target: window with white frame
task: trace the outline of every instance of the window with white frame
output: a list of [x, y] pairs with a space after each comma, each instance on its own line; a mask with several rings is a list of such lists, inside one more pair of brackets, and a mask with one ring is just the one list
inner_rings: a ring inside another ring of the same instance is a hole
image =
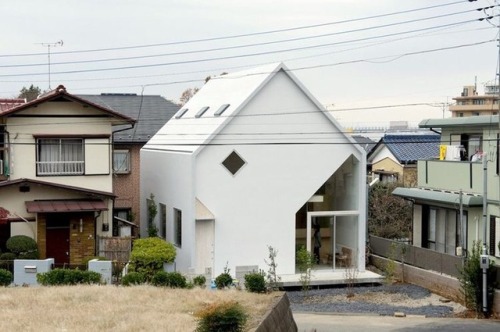
[[116, 173], [122, 173], [120, 174], [130, 173], [130, 154], [129, 150], [114, 150], [113, 153], [113, 171]]
[[182, 245], [182, 211], [174, 208], [174, 244], [179, 247], [183, 246]]
[[37, 141], [37, 159], [36, 163], [37, 169], [37, 175], [79, 175], [84, 174], [84, 168], [85, 164], [84, 159], [84, 140], [80, 138], [39, 138]]

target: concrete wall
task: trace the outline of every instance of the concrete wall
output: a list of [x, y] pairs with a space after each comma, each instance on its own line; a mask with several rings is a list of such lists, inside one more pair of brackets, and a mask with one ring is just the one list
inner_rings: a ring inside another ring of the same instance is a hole
[[267, 311], [263, 318], [260, 324], [254, 329], [249, 330], [252, 332], [293, 332], [298, 331], [297, 326], [294, 320], [292, 312], [290, 308], [290, 303], [286, 293], [282, 293], [284, 294], [277, 298], [271, 309]]
[[24, 260], [18, 259], [14, 260], [14, 285], [39, 285], [36, 277], [38, 273], [43, 273], [51, 271], [54, 263], [54, 259], [50, 258], [43, 260]]

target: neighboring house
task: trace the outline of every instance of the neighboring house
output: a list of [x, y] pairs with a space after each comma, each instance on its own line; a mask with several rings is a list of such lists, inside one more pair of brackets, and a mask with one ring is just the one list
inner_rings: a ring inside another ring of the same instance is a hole
[[[114, 218], [112, 230], [113, 236], [137, 235], [137, 229], [141, 222], [140, 217], [140, 149], [179, 109], [178, 105], [158, 95], [146, 95], [111, 93], [105, 93], [98, 95], [78, 95], [78, 96], [95, 104], [99, 105], [136, 120], [135, 127], [125, 126], [115, 128], [113, 136], [113, 192], [116, 196], [113, 211]], [[165, 236], [165, 227], [159, 229], [159, 235]], [[134, 227], [130, 228], [131, 222]]]
[[354, 134], [350, 136], [355, 140], [355, 142], [358, 144], [364, 149], [367, 154], [369, 154], [376, 145], [378, 143], [369, 138], [361, 135], [354, 135]]
[[497, 257], [498, 264], [500, 255], [498, 244], [500, 239], [499, 178], [499, 165], [498, 150], [499, 128], [498, 116], [479, 116], [471, 117], [423, 120], [419, 127], [435, 130], [441, 130], [441, 142], [449, 151], [457, 151], [463, 149], [467, 151], [482, 150], [482, 159], [487, 158], [487, 177], [485, 182], [482, 160], [472, 161], [468, 158], [462, 160], [454, 153], [445, 153], [443, 160], [430, 159], [418, 161], [418, 188], [397, 188], [392, 194], [411, 200], [413, 204], [413, 245], [453, 255], [458, 254], [464, 249], [471, 250], [473, 241], [484, 240], [483, 229], [483, 201], [484, 191], [483, 184], [487, 182], [487, 212], [486, 219], [487, 233], [486, 240], [490, 255]]
[[382, 182], [398, 182], [407, 187], [415, 186], [417, 181], [417, 161], [421, 159], [439, 158], [439, 145], [440, 137], [436, 134], [386, 134], [381, 138], [377, 144], [368, 155], [368, 165], [371, 166], [372, 180], [378, 179]]
[[[153, 223], [166, 223], [166, 239], [177, 247], [176, 267], [179, 271], [197, 273], [211, 272], [215, 277], [227, 267], [234, 272], [239, 265], [267, 270], [268, 245], [277, 251], [278, 274], [296, 274], [296, 250], [303, 245], [312, 253], [312, 225], [319, 225], [321, 241], [320, 264], [324, 269], [333, 270], [343, 263], [334, 259], [336, 252], [343, 252], [360, 272], [365, 270], [366, 194], [366, 153], [342, 129], [334, 119], [283, 64], [275, 64], [211, 78], [200, 90], [141, 150], [141, 200], [145, 203], [152, 193], [159, 212]], [[146, 204], [142, 204], [141, 219], [148, 219]], [[147, 234], [147, 225], [141, 224], [141, 234]]]
[[1, 231], [8, 231], [8, 236], [26, 235], [34, 238], [37, 242], [41, 258], [54, 257], [56, 265], [77, 265], [82, 263], [85, 258], [95, 256], [98, 237], [111, 235], [111, 229], [114, 194], [113, 195], [112, 150], [111, 145], [114, 126], [121, 125], [133, 126], [134, 120], [128, 117], [68, 93], [62, 85], [30, 102], [0, 112], [0, 147], [3, 151], [2, 160], [6, 175], [0, 183], [0, 205], [11, 212], [9, 218], [2, 222], [9, 224]]
[[494, 115], [498, 114], [499, 106], [498, 100], [499, 96], [498, 85], [485, 85], [485, 92], [483, 95], [479, 95], [475, 86], [465, 86], [460, 96], [453, 98], [456, 102], [455, 106], [450, 104], [449, 109], [452, 114], [452, 117], [463, 117], [483, 115]]

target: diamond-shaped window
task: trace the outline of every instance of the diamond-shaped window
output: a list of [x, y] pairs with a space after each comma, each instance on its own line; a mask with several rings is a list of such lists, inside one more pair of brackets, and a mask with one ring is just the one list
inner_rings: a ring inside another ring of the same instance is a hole
[[235, 175], [246, 163], [234, 150], [222, 163], [222, 164], [231, 174]]

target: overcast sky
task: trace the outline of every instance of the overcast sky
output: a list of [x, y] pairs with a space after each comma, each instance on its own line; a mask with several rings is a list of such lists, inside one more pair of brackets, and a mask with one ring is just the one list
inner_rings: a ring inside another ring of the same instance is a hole
[[[36, 85], [46, 91], [49, 87], [48, 52], [50, 48], [50, 87], [64, 84], [70, 93], [81, 94], [117, 93], [158, 94], [177, 102], [183, 90], [190, 87], [201, 87], [206, 76], [235, 71], [272, 62], [284, 62], [320, 102], [328, 108], [345, 125], [360, 122], [375, 126], [390, 120], [418, 121], [424, 118], [444, 116], [442, 105], [461, 93], [463, 85], [473, 85], [477, 79], [478, 90], [482, 93], [484, 84], [495, 82], [498, 61], [497, 34], [498, 16], [489, 21], [478, 19], [499, 13], [498, 7], [479, 11], [475, 9], [496, 5], [494, 0], [467, 1], [439, 0], [257, 0], [246, 1], [226, 0], [63, 0], [34, 0], [12, 1], [1, 0], [2, 30], [0, 37], [0, 98], [15, 97], [23, 86]], [[355, 108], [386, 107], [360, 110]], [[410, 104], [420, 105], [395, 107]]]

